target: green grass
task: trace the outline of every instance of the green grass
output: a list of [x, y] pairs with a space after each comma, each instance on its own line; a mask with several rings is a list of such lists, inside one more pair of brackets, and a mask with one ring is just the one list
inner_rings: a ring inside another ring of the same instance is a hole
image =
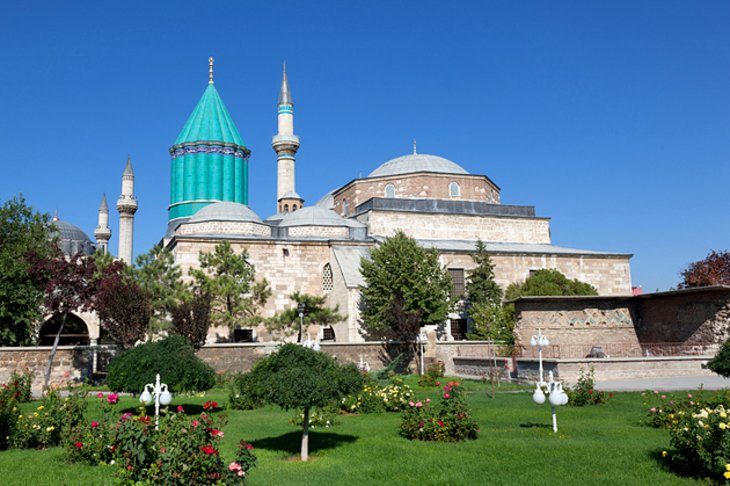
[[[487, 396], [488, 385], [471, 382], [464, 384], [469, 391], [468, 400], [481, 427], [479, 439], [470, 442], [453, 444], [411, 442], [398, 436], [399, 414], [382, 414], [339, 416], [334, 428], [313, 431], [310, 440], [311, 462], [305, 463], [291, 460], [299, 451], [300, 431], [287, 423], [293, 413], [269, 407], [254, 411], [230, 412], [221, 454], [230, 459], [238, 442], [242, 438], [254, 444], [260, 462], [251, 474], [251, 485], [451, 484], [470, 485], [476, 484], [513, 485], [549, 484], [572, 485], [597, 484], [703, 484], [699, 480], [680, 477], [664, 469], [657, 458], [668, 445], [668, 432], [643, 426], [644, 408], [639, 393], [618, 393], [607, 405], [581, 408], [563, 407], [558, 409], [559, 433], [552, 433], [549, 405], [536, 406], [532, 401], [529, 390], [515, 385], [502, 386], [494, 400]], [[64, 464], [60, 448], [41, 451], [12, 450], [0, 452], [0, 468], [3, 484], [113, 484], [113, 470], [109, 468]], [[217, 390], [204, 397], [175, 397], [173, 405], [182, 404], [189, 413], [197, 412], [206, 400], [226, 401], [225, 391]], [[436, 389], [418, 390], [419, 399], [436, 396]], [[136, 407], [135, 399], [125, 396], [120, 407]]]

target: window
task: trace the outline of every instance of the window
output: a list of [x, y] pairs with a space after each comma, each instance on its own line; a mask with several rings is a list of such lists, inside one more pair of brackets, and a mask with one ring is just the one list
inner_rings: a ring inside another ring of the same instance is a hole
[[395, 187], [394, 185], [389, 183], [385, 187], [384, 192], [384, 196], [387, 198], [395, 198]]
[[454, 292], [453, 296], [459, 298], [463, 296], [465, 292], [465, 288], [464, 269], [448, 269], [448, 271], [451, 276], [453, 282], [454, 288]]
[[253, 330], [249, 328], [245, 329], [238, 328], [234, 330], [234, 342], [254, 342]]
[[288, 204], [285, 204], [284, 207], [283, 212], [289, 212], [289, 208]]
[[292, 212], [296, 211], [297, 210], [297, 206], [298, 205], [294, 204], [292, 206]]
[[347, 216], [349, 209], [349, 205], [347, 200], [345, 198], [342, 202], [343, 214], [345, 216]]
[[452, 337], [456, 340], [465, 340], [465, 335], [467, 331], [467, 319], [450, 319], [451, 327], [451, 333]]
[[335, 333], [333, 328], [331, 327], [326, 327], [322, 329], [322, 341], [335, 341]]
[[322, 287], [324, 292], [330, 292], [333, 288], [333, 274], [332, 269], [330, 263], [324, 265], [322, 272]]
[[456, 182], [451, 182], [449, 185], [449, 195], [452, 197], [460, 197], [460, 187], [458, 183]]

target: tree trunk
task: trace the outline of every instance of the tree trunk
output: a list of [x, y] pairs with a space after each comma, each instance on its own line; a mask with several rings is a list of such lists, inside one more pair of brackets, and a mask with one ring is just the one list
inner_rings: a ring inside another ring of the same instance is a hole
[[55, 357], [62, 332], [64, 328], [65, 322], [67, 317], [67, 313], [65, 311], [62, 315], [61, 322], [59, 329], [55, 338], [44, 375], [44, 380], [42, 390], [42, 394], [45, 395], [48, 389], [52, 367], [52, 364]]
[[309, 450], [308, 446], [309, 438], [309, 408], [304, 408], [303, 431], [301, 445], [301, 461], [308, 461], [309, 457]]

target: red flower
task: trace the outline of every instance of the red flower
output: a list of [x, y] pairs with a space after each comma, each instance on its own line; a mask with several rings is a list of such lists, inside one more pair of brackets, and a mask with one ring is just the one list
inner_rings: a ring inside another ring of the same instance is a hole
[[588, 393], [589, 394], [593, 394], [593, 390], [589, 390]]
[[210, 444], [202, 447], [201, 446], [201, 451], [205, 453], [207, 455], [218, 455], [218, 451], [216, 451]]
[[217, 402], [213, 401], [207, 401], [202, 408], [207, 409], [211, 408], [209, 409], [215, 408], [218, 406]]
[[103, 398], [104, 396], [103, 392], [99, 392], [97, 395], [97, 398]]
[[450, 398], [450, 397], [449, 393], [444, 393], [443, 398], [446, 399]]
[[442, 422], [439, 418], [438, 423], [440, 427], [444, 427], [445, 426], [444, 422]]
[[609, 397], [613, 397], [613, 393], [609, 393]]
[[84, 444], [80, 441], [78, 441], [75, 443], [75, 447], [78, 449], [82, 449], [83, 445]]
[[254, 449], [253, 445], [249, 443], [246, 443], [245, 447], [247, 450], [251, 450]]
[[178, 413], [179, 412], [183, 412], [184, 410], [182, 406], [180, 404], [177, 408]]
[[109, 404], [115, 404], [118, 402], [119, 396], [117, 393], [110, 393], [112, 394], [108, 395], [107, 400]]
[[131, 464], [127, 466], [127, 468], [129, 471], [133, 470], [133, 466]]
[[150, 417], [145, 415], [146, 416], [141, 417], [140, 420], [143, 424], [147, 425], [151, 422], [151, 418]]
[[194, 420], [191, 425], [193, 426], [191, 427], [197, 427], [199, 425], [199, 421], [198, 420]]
[[167, 449], [163, 447], [162, 447], [159, 449], [161, 453], [165, 453]]
[[440, 386], [441, 385], [440, 381], [438, 381], [434, 384], [437, 386]]
[[92, 421], [91, 424], [90, 424], [92, 428], [94, 428], [98, 427], [99, 423], [95, 421]]

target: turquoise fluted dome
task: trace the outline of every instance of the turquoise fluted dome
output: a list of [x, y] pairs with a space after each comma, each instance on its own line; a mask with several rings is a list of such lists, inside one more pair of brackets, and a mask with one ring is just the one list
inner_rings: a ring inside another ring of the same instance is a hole
[[169, 220], [190, 217], [202, 208], [212, 203], [221, 201], [248, 204], [248, 161], [250, 153], [214, 85], [210, 82], [170, 150], [172, 156]]

